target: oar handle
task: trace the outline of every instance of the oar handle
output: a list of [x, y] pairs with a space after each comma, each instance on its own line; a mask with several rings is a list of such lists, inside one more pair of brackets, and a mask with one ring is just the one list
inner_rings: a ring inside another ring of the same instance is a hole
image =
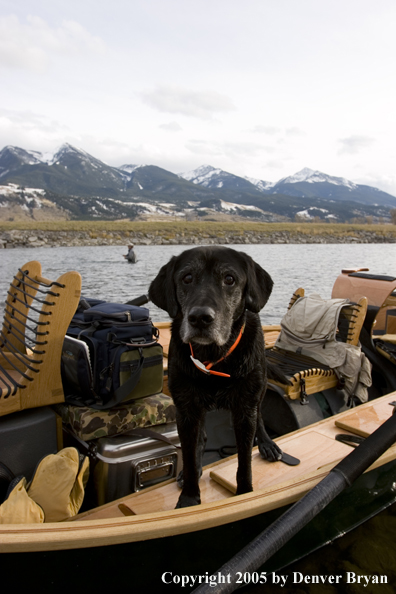
[[125, 303], [128, 305], [130, 305], [141, 306], [149, 302], [149, 297], [146, 295], [142, 295], [127, 302]]

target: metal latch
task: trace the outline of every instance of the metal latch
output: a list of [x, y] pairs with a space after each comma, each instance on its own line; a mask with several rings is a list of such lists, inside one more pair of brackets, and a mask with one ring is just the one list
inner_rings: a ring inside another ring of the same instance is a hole
[[305, 380], [302, 376], [300, 379], [300, 386], [301, 390], [300, 397], [300, 403], [301, 405], [305, 405], [309, 403], [308, 396], [306, 392], [306, 385]]

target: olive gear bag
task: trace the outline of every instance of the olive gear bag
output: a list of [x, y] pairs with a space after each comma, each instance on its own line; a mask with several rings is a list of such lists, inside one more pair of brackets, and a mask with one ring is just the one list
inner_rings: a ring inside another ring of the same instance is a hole
[[161, 392], [163, 383], [163, 349], [158, 343], [159, 331], [153, 325], [147, 308], [82, 298], [76, 313], [72, 319], [65, 338], [62, 353], [62, 377], [66, 403], [102, 410]]

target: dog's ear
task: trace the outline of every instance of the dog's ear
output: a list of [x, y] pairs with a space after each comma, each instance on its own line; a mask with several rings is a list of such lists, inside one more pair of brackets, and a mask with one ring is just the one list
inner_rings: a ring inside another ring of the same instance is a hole
[[174, 279], [173, 279], [175, 267], [176, 258], [174, 255], [169, 262], [161, 268], [158, 274], [151, 284], [149, 290], [149, 298], [154, 304], [168, 313], [171, 318], [175, 318], [179, 309], [179, 305], [177, 300]]
[[264, 306], [267, 302], [271, 294], [273, 286], [273, 282], [271, 276], [258, 264], [248, 256], [246, 257], [248, 266], [247, 268], [248, 278], [245, 293], [245, 305], [247, 309], [257, 314]]

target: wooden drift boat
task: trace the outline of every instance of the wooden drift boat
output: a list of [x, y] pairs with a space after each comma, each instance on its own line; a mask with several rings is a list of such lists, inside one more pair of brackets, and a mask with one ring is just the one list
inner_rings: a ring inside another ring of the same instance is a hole
[[[262, 460], [256, 448], [253, 453], [254, 492], [234, 497], [236, 461], [235, 455], [206, 467], [201, 479], [202, 505], [189, 508], [174, 509], [179, 492], [175, 479], [76, 516], [73, 521], [32, 525], [0, 525], [0, 552], [11, 576], [22, 567], [34, 567], [43, 591], [61, 576], [65, 585], [79, 584], [109, 586], [113, 583], [113, 570], [117, 575], [116, 581], [131, 579], [137, 592], [150, 584], [160, 589], [164, 584], [164, 577], [210, 573], [239, 550], [286, 509], [310, 490], [344, 457], [353, 449], [353, 445], [334, 439], [337, 434], [368, 436], [391, 415], [396, 394], [393, 393], [277, 439], [279, 444], [301, 460], [300, 466], [290, 467], [278, 462], [272, 464]], [[394, 479], [396, 468], [396, 448], [395, 444], [383, 455], [349, 488], [345, 491], [265, 565], [264, 571], [273, 571], [283, 567], [358, 525], [395, 501]], [[64, 571], [71, 566], [73, 571]]]
[[[319, 369], [306, 369], [295, 373], [295, 390], [289, 399], [281, 385], [271, 384], [272, 404], [280, 407], [273, 416], [282, 419], [284, 426], [276, 440], [282, 449], [300, 460], [299, 466], [288, 466], [280, 462], [270, 463], [262, 459], [256, 447], [253, 451], [253, 492], [236, 496], [236, 454], [205, 465], [200, 482], [202, 505], [175, 510], [180, 491], [174, 478], [81, 513], [68, 521], [39, 524], [0, 524], [0, 556], [7, 571], [2, 574], [4, 587], [13, 586], [22, 570], [40, 586], [40, 592], [52, 592], [55, 583], [67, 588], [89, 591], [123, 585], [136, 592], [152, 588], [158, 591], [174, 591], [182, 585], [184, 592], [193, 590], [193, 582], [189, 577], [210, 575], [298, 502], [330, 475], [332, 470], [353, 451], [357, 441], [368, 438], [392, 418], [396, 399], [395, 371], [393, 361], [385, 357], [375, 341], [380, 337], [392, 341], [396, 329], [391, 311], [395, 309], [393, 286], [389, 284], [384, 304], [376, 306], [385, 321], [383, 327], [379, 322], [364, 346], [375, 368], [374, 398], [365, 404], [328, 416], [322, 411], [317, 422], [310, 421], [316, 398], [314, 393], [325, 386], [328, 398], [336, 388], [335, 378]], [[257, 570], [262, 571], [277, 571], [351, 530], [395, 502], [396, 445], [390, 445], [353, 484], [342, 492]], [[263, 327], [267, 349], [273, 349], [281, 326]], [[164, 363], [165, 374], [167, 366], [166, 355], [170, 337], [169, 324], [158, 324], [165, 356]], [[38, 271], [32, 280], [37, 284], [47, 286], [49, 282]], [[309, 397], [309, 403], [301, 407], [302, 384]], [[63, 290], [66, 279], [59, 279], [57, 287]], [[73, 284], [73, 296], [77, 301], [80, 293]], [[287, 429], [284, 410], [292, 421]], [[315, 378], [314, 373], [319, 377], [310, 386], [307, 378]], [[347, 297], [348, 289], [343, 287], [341, 297]], [[359, 289], [356, 301], [364, 293]], [[386, 366], [387, 376], [380, 373]], [[164, 392], [168, 389], [165, 375]], [[352, 310], [350, 317], [358, 319]], [[28, 408], [21, 402], [20, 409]]]

